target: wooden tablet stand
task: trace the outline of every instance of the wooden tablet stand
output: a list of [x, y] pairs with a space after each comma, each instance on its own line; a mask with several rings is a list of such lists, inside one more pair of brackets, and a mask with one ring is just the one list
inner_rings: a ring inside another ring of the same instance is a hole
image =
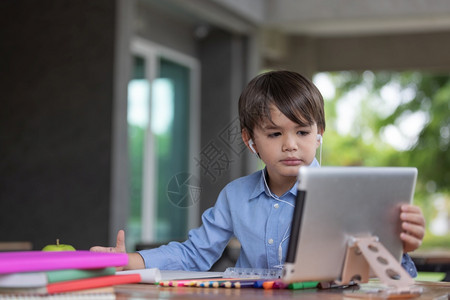
[[377, 237], [369, 236], [371, 237], [352, 237], [348, 244], [341, 279], [338, 283], [340, 285], [348, 285], [352, 283], [367, 283], [369, 279], [369, 269], [372, 269], [381, 282], [387, 286], [386, 292], [390, 294], [416, 294], [421, 293], [421, 289], [413, 286], [415, 282], [414, 280], [386, 248], [379, 242]]

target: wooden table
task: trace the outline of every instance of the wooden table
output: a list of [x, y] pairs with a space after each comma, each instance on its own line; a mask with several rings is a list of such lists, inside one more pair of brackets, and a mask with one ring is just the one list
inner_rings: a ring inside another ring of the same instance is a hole
[[[152, 285], [140, 284], [133, 284], [129, 285], [121, 285], [115, 287], [117, 300], [140, 299], [219, 299], [223, 298], [246, 299], [260, 299], [264, 297], [280, 299], [356, 299], [360, 298], [369, 299], [380, 299], [387, 298], [375, 293], [368, 294], [362, 292], [371, 290], [371, 284], [352, 287], [344, 289], [337, 289], [319, 290], [315, 289], [299, 290], [290, 290], [286, 289], [280, 290], [268, 290], [251, 288], [239, 289], [215, 288], [177, 287], [161, 287]], [[416, 286], [424, 288], [421, 295], [412, 299], [426, 299], [445, 300], [450, 299], [450, 283], [442, 282], [417, 282]]]

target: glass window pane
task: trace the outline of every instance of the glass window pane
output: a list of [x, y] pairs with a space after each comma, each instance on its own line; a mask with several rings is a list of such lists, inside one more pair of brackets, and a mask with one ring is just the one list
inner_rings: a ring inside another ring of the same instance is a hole
[[142, 193], [143, 165], [144, 159], [143, 155], [146, 131], [148, 124], [149, 118], [148, 114], [149, 110], [149, 101], [150, 85], [147, 79], [145, 79], [145, 62], [144, 58], [135, 56], [133, 60], [134, 64], [133, 73], [133, 79], [129, 82], [128, 89], [128, 109], [127, 113], [128, 127], [128, 139], [130, 170], [130, 212], [128, 230], [126, 235], [127, 239], [127, 244], [133, 245], [130, 249], [140, 240], [141, 234], [141, 211]]
[[189, 83], [189, 72], [188, 68], [165, 59], [160, 59], [160, 76], [153, 84], [152, 113], [152, 129], [155, 136], [155, 143], [158, 166], [156, 172], [158, 178], [157, 193], [157, 213], [156, 236], [158, 241], [177, 240], [185, 240], [187, 233], [187, 224], [188, 212], [185, 203], [178, 202], [169, 196], [169, 184], [171, 180], [178, 180], [182, 174], [188, 172], [189, 126], [189, 96], [190, 92]]
[[[133, 57], [133, 75], [128, 87], [128, 124], [130, 167], [130, 190], [131, 206], [127, 236], [127, 245], [132, 250], [137, 243], [146, 242], [166, 242], [172, 240], [184, 240], [187, 234], [188, 208], [192, 203], [187, 203], [184, 197], [169, 196], [180, 189], [182, 195], [186, 195], [186, 189], [192, 192], [189, 188], [188, 180], [184, 178], [189, 171], [189, 118], [190, 72], [189, 68], [164, 58], [157, 59], [144, 55], [144, 57], [137, 56]], [[147, 72], [154, 73], [159, 72], [150, 86]], [[149, 62], [156, 65], [148, 66]]]

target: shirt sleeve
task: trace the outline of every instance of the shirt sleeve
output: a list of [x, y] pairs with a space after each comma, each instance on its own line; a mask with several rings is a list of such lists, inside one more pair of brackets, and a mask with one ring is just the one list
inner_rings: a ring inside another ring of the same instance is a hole
[[408, 272], [410, 276], [414, 278], [417, 277], [417, 270], [415, 264], [411, 258], [408, 254], [403, 254], [401, 264], [404, 269]]
[[158, 268], [164, 270], [208, 271], [214, 263], [219, 259], [228, 243], [233, 233], [230, 211], [226, 195], [223, 190], [219, 195], [218, 199], [214, 207], [207, 209], [202, 216], [202, 225], [198, 228], [189, 231], [188, 238], [185, 242], [170, 242], [169, 244], [153, 249], [144, 250], [137, 252], [142, 256], [146, 268]]

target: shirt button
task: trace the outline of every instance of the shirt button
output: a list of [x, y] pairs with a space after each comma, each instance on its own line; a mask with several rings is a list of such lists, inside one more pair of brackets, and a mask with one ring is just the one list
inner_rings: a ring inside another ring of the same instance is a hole
[[276, 205], [275, 203], [273, 207], [276, 209], [277, 209], [279, 208], [279, 204], [277, 203]]
[[274, 241], [272, 240], [274, 239], [269, 239], [268, 242], [271, 246], [272, 245]]

